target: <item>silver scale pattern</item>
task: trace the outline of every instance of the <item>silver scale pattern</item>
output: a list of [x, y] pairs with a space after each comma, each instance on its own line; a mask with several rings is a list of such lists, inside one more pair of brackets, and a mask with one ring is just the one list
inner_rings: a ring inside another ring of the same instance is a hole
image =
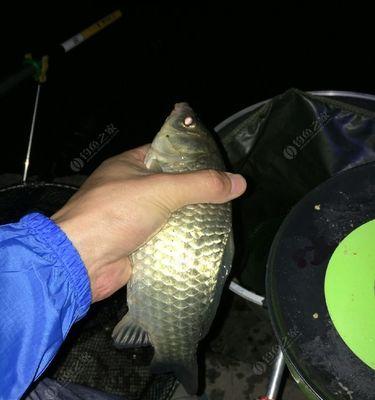
[[146, 244], [132, 255], [133, 274], [128, 286], [128, 297], [129, 311], [133, 319], [148, 332], [151, 342], [154, 346], [156, 359], [172, 362], [176, 360], [190, 361], [194, 359], [198, 342], [215, 315], [217, 304], [213, 304], [216, 290], [220, 290], [224, 280], [217, 277], [226, 277], [228, 272], [222, 262], [222, 257], [231, 229], [231, 204], [218, 205], [214, 204], [199, 204], [187, 206], [172, 214], [165, 227]]

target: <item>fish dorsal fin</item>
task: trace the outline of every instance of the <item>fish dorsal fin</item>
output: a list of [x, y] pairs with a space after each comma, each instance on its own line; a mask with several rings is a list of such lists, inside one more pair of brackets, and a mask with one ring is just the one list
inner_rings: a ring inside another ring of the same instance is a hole
[[123, 317], [121, 321], [117, 324], [112, 333], [112, 338], [116, 347], [119, 348], [146, 347], [151, 345], [148, 334], [142, 327], [137, 324], [129, 314], [128, 314]]

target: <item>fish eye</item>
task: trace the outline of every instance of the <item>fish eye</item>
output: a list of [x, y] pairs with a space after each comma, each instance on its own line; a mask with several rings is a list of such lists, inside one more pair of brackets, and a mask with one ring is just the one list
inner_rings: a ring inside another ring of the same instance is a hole
[[195, 126], [195, 122], [194, 120], [191, 116], [187, 116], [187, 118], [186, 116], [182, 122], [182, 126], [186, 128], [195, 128], [196, 124]]

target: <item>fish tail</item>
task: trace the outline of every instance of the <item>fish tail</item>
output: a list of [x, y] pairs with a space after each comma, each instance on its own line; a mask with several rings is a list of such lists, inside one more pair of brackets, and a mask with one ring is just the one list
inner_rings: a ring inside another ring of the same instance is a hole
[[197, 393], [198, 389], [198, 367], [196, 357], [195, 355], [192, 360], [188, 361], [178, 360], [169, 361], [165, 361], [159, 358], [156, 354], [151, 364], [151, 372], [155, 374], [161, 374], [165, 373], [172, 372], [178, 380], [181, 383], [188, 394], [193, 395]]

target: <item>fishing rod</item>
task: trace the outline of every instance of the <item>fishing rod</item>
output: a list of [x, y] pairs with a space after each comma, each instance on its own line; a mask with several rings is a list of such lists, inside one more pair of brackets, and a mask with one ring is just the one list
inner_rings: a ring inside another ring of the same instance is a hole
[[[36, 80], [36, 93], [33, 107], [33, 111], [31, 125], [29, 133], [28, 145], [24, 165], [22, 183], [26, 183], [30, 162], [31, 152], [39, 103], [40, 94], [42, 85], [46, 81], [50, 55], [45, 55], [38, 59], [32, 57], [32, 54], [26, 54], [24, 60], [22, 68], [18, 71], [4, 78], [0, 83], [0, 97], [5, 95], [24, 81], [31, 79]], [[122, 11], [118, 9], [112, 12], [63, 42], [59, 44], [58, 48], [60, 53], [64, 54], [68, 53], [92, 37], [111, 25], [122, 17]]]
[[[20, 70], [9, 75], [0, 81], [0, 97], [6, 94], [24, 81], [33, 78], [38, 82], [43, 83], [46, 79], [46, 74], [48, 66], [49, 55], [45, 55], [39, 59], [33, 58], [31, 54], [26, 54], [23, 64]], [[78, 46], [111, 25], [122, 17], [122, 11], [118, 9], [107, 15], [73, 36], [58, 45], [58, 52], [65, 55]]]

